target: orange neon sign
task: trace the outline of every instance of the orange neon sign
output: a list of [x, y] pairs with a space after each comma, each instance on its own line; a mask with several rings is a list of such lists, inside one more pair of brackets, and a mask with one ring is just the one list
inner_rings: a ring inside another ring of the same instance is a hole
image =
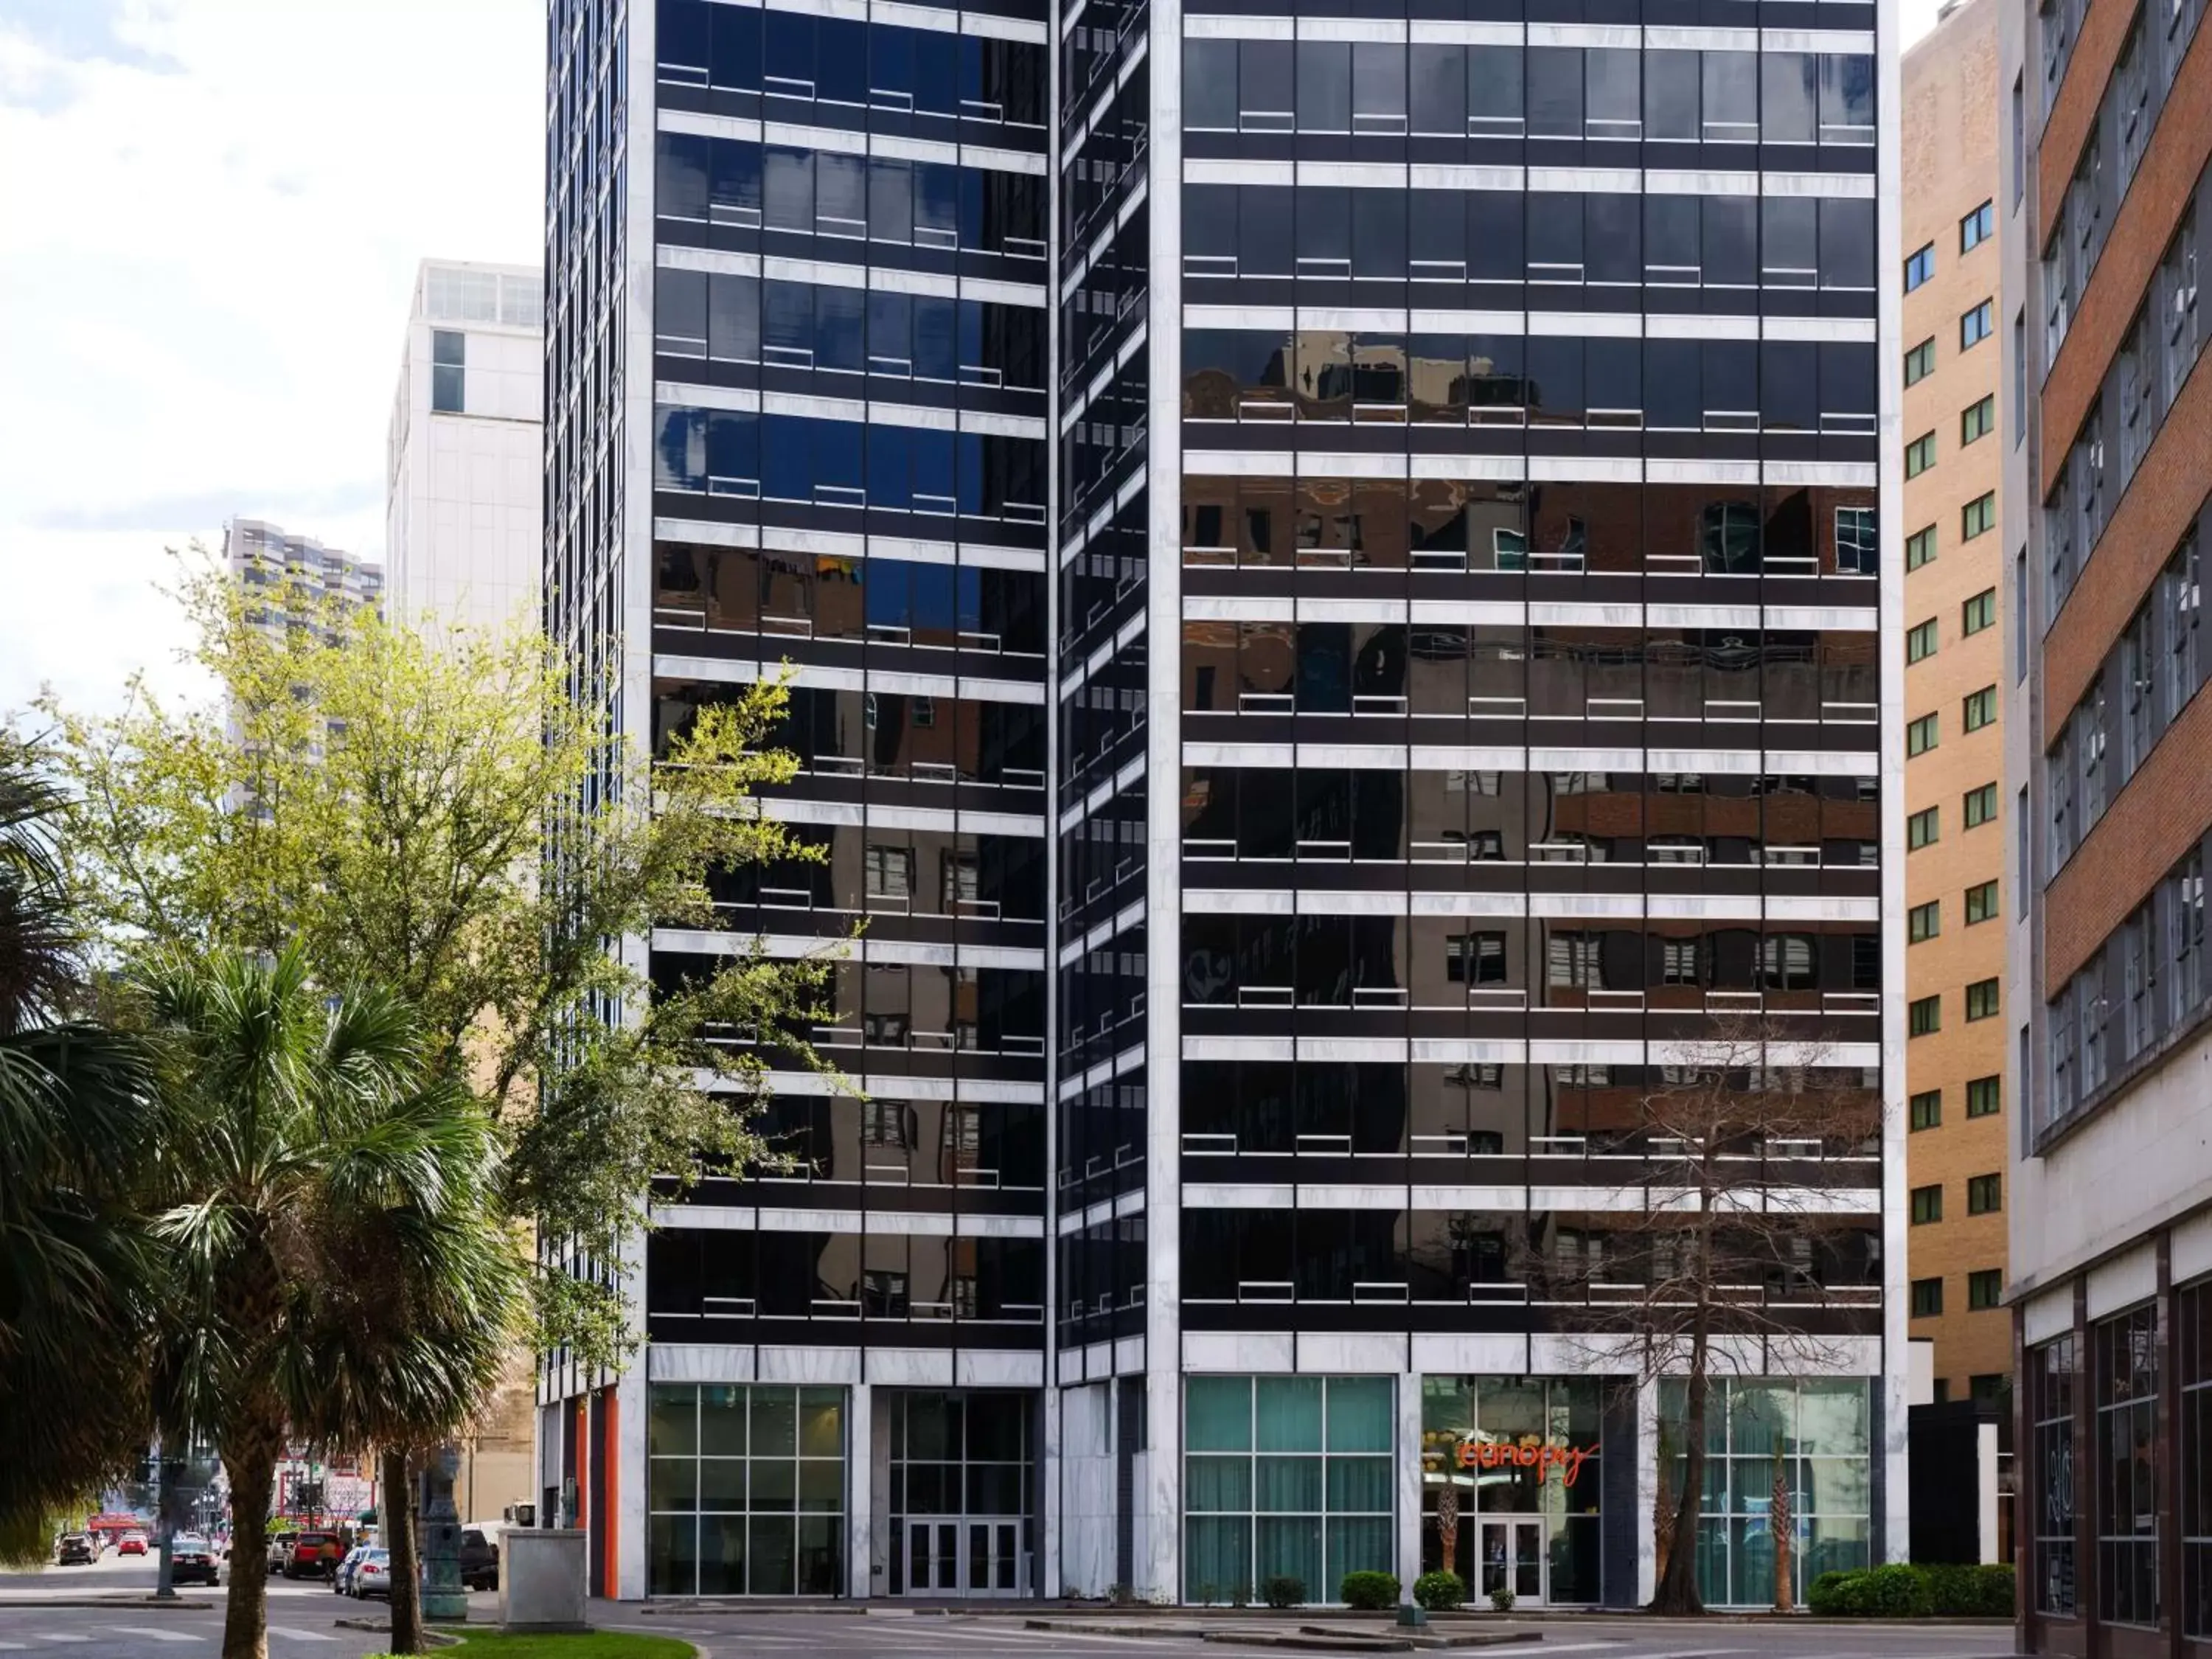
[[1584, 1461], [1598, 1453], [1598, 1446], [1576, 1447], [1538, 1443], [1532, 1439], [1519, 1443], [1462, 1441], [1457, 1447], [1456, 1462], [1462, 1469], [1532, 1468], [1540, 1482], [1556, 1468], [1562, 1472], [1562, 1486], [1573, 1486]]

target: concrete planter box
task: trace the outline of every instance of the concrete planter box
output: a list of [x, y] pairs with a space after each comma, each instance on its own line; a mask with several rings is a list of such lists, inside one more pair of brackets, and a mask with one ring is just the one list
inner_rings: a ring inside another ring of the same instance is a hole
[[498, 1589], [500, 1621], [504, 1630], [528, 1632], [576, 1632], [586, 1630], [586, 1534], [581, 1529], [510, 1529], [501, 1539]]

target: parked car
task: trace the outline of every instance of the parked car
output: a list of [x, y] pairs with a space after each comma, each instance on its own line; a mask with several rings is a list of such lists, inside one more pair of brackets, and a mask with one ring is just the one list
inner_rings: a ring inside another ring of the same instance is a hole
[[481, 1528], [465, 1528], [460, 1535], [459, 1554], [460, 1573], [465, 1588], [475, 1590], [496, 1590], [498, 1584], [499, 1547], [495, 1537]]
[[287, 1577], [298, 1578], [319, 1577], [330, 1567], [334, 1567], [343, 1551], [337, 1534], [325, 1531], [295, 1533], [289, 1539], [289, 1552], [282, 1562], [281, 1570]]
[[356, 1545], [342, 1559], [331, 1580], [331, 1587], [334, 1592], [350, 1595], [354, 1574], [361, 1561], [368, 1552], [369, 1546]]
[[88, 1532], [65, 1532], [58, 1535], [54, 1544], [53, 1557], [55, 1565], [95, 1565], [99, 1555], [99, 1546], [94, 1535]]
[[119, 1537], [117, 1547], [118, 1556], [137, 1554], [143, 1557], [148, 1553], [149, 1542], [147, 1535], [143, 1531], [125, 1531]]
[[172, 1542], [172, 1583], [198, 1583], [214, 1589], [220, 1586], [220, 1559], [209, 1540], [198, 1534], [179, 1534]]
[[356, 1567], [353, 1577], [351, 1595], [362, 1599], [380, 1595], [389, 1599], [391, 1586], [390, 1553], [386, 1549], [374, 1548], [365, 1551]]

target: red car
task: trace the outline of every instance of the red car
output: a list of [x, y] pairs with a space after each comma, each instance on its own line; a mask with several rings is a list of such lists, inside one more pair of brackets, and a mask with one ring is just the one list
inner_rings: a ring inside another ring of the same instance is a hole
[[320, 1577], [342, 1557], [345, 1550], [337, 1534], [331, 1532], [301, 1532], [294, 1535], [281, 1562], [283, 1576], [294, 1578]]
[[141, 1531], [126, 1531], [120, 1535], [117, 1547], [118, 1556], [135, 1554], [143, 1556], [148, 1553], [149, 1542], [146, 1534]]

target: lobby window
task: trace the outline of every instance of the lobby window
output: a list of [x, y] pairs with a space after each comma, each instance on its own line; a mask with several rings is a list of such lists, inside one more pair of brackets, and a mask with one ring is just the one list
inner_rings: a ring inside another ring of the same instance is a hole
[[1940, 741], [1940, 720], [1938, 714], [1931, 713], [1910, 721], [1907, 729], [1907, 752], [1909, 757], [1915, 757], [1929, 751], [1937, 746]]
[[1992, 685], [1971, 693], [1962, 700], [1962, 720], [1964, 730], [1970, 732], [1992, 724], [1997, 717], [1996, 689]]
[[[1519, 1596], [1555, 1605], [1588, 1605], [1599, 1601], [1602, 1484], [1592, 1486], [1601, 1468], [1603, 1384], [1596, 1379], [1430, 1374], [1421, 1379], [1421, 1570], [1451, 1567], [1475, 1593], [1504, 1583]], [[1574, 1467], [1571, 1482], [1562, 1467], [1466, 1466], [1464, 1448], [1516, 1448], [1532, 1443], [1590, 1453]], [[1437, 1523], [1438, 1500], [1449, 1486], [1462, 1507], [1451, 1561], [1446, 1561]], [[1528, 1523], [1538, 1514], [1548, 1518], [1539, 1527]]]
[[2035, 1540], [2033, 1557], [2038, 1570], [2029, 1585], [2023, 1587], [2039, 1611], [2069, 1617], [2077, 1612], [2076, 1498], [2074, 1406], [2081, 1383], [2076, 1342], [2071, 1334], [2028, 1350], [2026, 1381], [2030, 1431], [2023, 1515]]
[[1995, 919], [1999, 915], [1999, 883], [1996, 878], [1967, 887], [1965, 893], [1966, 925], [1972, 926]]
[[2179, 1394], [2182, 1547], [2182, 1599], [2185, 1634], [2193, 1637], [2212, 1636], [2212, 1281], [2202, 1281], [2175, 1291]]
[[1935, 253], [1932, 240], [1915, 252], [1905, 260], [1904, 269], [1905, 291], [1909, 294], [1931, 279], [1935, 272]]
[[1937, 457], [1936, 434], [1932, 430], [1916, 438], [1906, 445], [1905, 452], [1905, 477], [1910, 480], [1934, 466]]
[[1960, 442], [1962, 448], [1989, 434], [1994, 425], [1994, 398], [1991, 393], [1964, 409], [1960, 416]]
[[1943, 1280], [1939, 1277], [1911, 1280], [1910, 1290], [1911, 1317], [1919, 1318], [1940, 1316], [1943, 1310]]
[[1911, 1000], [1908, 1007], [1908, 1030], [1910, 1036], [1917, 1036], [1936, 1033], [1941, 1030], [1941, 999], [1939, 994]]
[[2002, 1080], [2001, 1076], [1992, 1075], [1968, 1080], [1966, 1086], [1966, 1115], [1970, 1118], [1996, 1115], [2002, 1109]]
[[1907, 536], [1905, 545], [1905, 568], [1909, 572], [1933, 562], [1937, 554], [1937, 533], [1936, 526], [1930, 525]]
[[1910, 1217], [1912, 1224], [1920, 1225], [1938, 1223], [1943, 1218], [1943, 1189], [1939, 1183], [1913, 1188], [1910, 1194]]
[[1940, 933], [1940, 901], [1931, 901], [1911, 908], [1908, 913], [1908, 943], [1916, 944], [1937, 938]]
[[1942, 1094], [1940, 1089], [1916, 1092], [1909, 1099], [1909, 1120], [1911, 1131], [1918, 1131], [1936, 1128], [1941, 1125]]
[[[1869, 1384], [1864, 1378], [1793, 1381], [1785, 1377], [1715, 1376], [1707, 1410], [1709, 1510], [1702, 1517], [1696, 1546], [1700, 1594], [1709, 1607], [1772, 1605], [1774, 1553], [1765, 1521], [1778, 1470], [1796, 1494], [1800, 1547], [1790, 1553], [1799, 1606], [1806, 1586], [1825, 1571], [1849, 1571], [1868, 1564], [1871, 1437]], [[1686, 1384], [1669, 1377], [1660, 1387], [1661, 1432], [1678, 1448], [1683, 1444]]]
[[457, 331], [433, 330], [432, 334], [432, 370], [431, 407], [433, 412], [465, 413], [465, 333]]
[[1993, 331], [1993, 300], [1985, 300], [1961, 315], [1960, 325], [1961, 349], [1968, 349], [1989, 337]]
[[1940, 808], [1931, 806], [1911, 814], [1907, 819], [1908, 850], [1916, 850], [1936, 843], [1940, 838]]
[[1332, 1601], [1346, 1572], [1392, 1569], [1396, 1476], [1394, 1386], [1388, 1377], [1190, 1376], [1185, 1381], [1185, 1600], [1211, 1584], [1223, 1601], [1251, 1592], [1272, 1576], [1297, 1577], [1314, 1601]]
[[1966, 504], [1961, 510], [1962, 540], [1972, 540], [1994, 528], [1996, 508], [1996, 498], [1993, 490]]
[[1970, 636], [1994, 626], [1996, 592], [1992, 586], [1961, 602], [1961, 636]]
[[1995, 1213], [2002, 1210], [2002, 1176], [2001, 1173], [1990, 1173], [1969, 1177], [1966, 1183], [1967, 1212], [1971, 1215]]
[[1932, 374], [1936, 366], [1936, 343], [1932, 336], [1906, 351], [1904, 359], [1904, 372], [1905, 384], [1908, 388]]
[[2147, 1304], [2096, 1324], [2091, 1330], [2094, 1382], [2091, 1490], [2094, 1495], [2094, 1527], [2098, 1540], [2099, 1614], [2112, 1623], [2154, 1627], [2160, 1617], [2158, 1572], [2158, 1473], [2162, 1447], [2155, 1425], [2160, 1364], [2156, 1309]]
[[1934, 654], [1938, 647], [1938, 621], [1931, 617], [1911, 628], [1906, 635], [1906, 654], [1908, 664], [1917, 663]]
[[1993, 202], [1986, 201], [1960, 220], [1960, 251], [1963, 254], [1990, 239], [1993, 234]]
[[1999, 980], [1994, 977], [1969, 983], [1965, 989], [1966, 1019], [1970, 1023], [1996, 1017], [2000, 1012]]
[[648, 1591], [656, 1595], [828, 1595], [843, 1593], [844, 1573], [845, 1389], [769, 1385], [653, 1385], [649, 1391], [647, 1491]]

